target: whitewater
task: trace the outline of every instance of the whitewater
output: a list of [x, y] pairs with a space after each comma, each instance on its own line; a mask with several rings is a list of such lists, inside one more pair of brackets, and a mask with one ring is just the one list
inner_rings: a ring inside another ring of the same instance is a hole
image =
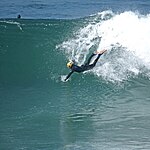
[[[123, 150], [150, 150], [150, 91], [150, 65], [149, 52], [150, 46], [149, 42], [150, 36], [150, 13], [144, 14], [137, 11], [112, 11], [110, 8], [103, 11], [99, 10], [98, 13], [92, 13], [81, 18], [61, 19], [10, 19], [0, 19], [0, 121], [0, 149], [15, 150], [39, 149], [42, 150]], [[93, 51], [107, 49], [107, 52], [101, 56], [95, 68], [83, 73], [74, 73], [68, 82], [62, 82], [61, 77], [68, 74], [70, 70], [65, 66], [69, 59], [73, 59], [80, 65], [84, 64]], [[42, 5], [28, 5], [31, 7], [39, 7], [38, 12], [47, 5]], [[114, 2], [109, 1], [114, 7]], [[120, 7], [117, 0], [116, 5]], [[77, 4], [73, 2], [73, 7]], [[88, 7], [96, 4], [92, 3]], [[30, 2], [35, 4], [35, 1]]]
[[88, 54], [93, 52], [93, 51], [97, 50], [99, 51], [103, 49], [107, 49], [107, 55], [103, 56], [96, 68], [91, 71], [96, 75], [102, 77], [107, 80], [112, 82], [117, 81], [121, 81], [126, 80], [131, 77], [136, 77], [141, 74], [149, 78], [150, 74], [149, 75], [150, 63], [150, 45], [149, 41], [150, 37], [150, 14], [142, 15], [136, 12], [130, 12], [132, 11], [125, 12], [118, 14], [111, 11], [104, 11], [91, 16], [92, 19], [83, 27], [74, 33], [74, 38], [69, 39], [57, 47], [64, 49], [64, 50], [68, 57], [68, 59], [74, 59], [80, 65], [84, 63]]

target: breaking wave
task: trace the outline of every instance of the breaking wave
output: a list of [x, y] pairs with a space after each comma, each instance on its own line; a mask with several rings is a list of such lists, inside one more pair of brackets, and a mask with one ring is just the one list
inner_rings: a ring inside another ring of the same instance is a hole
[[111, 11], [105, 11], [103, 12], [89, 16], [87, 20], [88, 20], [86, 24], [77, 31], [75, 31], [73, 37], [65, 41], [61, 44], [56, 47], [62, 50], [63, 48], [66, 54], [68, 59], [73, 59], [80, 65], [84, 63], [89, 54], [96, 50], [107, 49], [107, 53], [102, 56], [99, 62], [95, 68], [91, 72], [99, 77], [101, 77], [106, 80], [114, 82], [115, 81], [121, 81], [126, 80], [131, 77], [136, 77], [140, 74], [149, 78], [150, 76], [149, 69], [150, 71], [150, 41], [149, 43], [150, 35], [150, 15], [141, 15], [141, 14], [129, 11], [130, 12], [124, 12], [119, 14], [115, 14]]

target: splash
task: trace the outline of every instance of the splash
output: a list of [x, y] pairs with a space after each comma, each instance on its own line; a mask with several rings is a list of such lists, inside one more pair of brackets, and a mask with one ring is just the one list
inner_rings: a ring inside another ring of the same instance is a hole
[[99, 29], [99, 34], [103, 37], [99, 46], [99, 47], [103, 47], [110, 46], [113, 44], [119, 43], [121, 46], [125, 47], [130, 51], [134, 52], [137, 56], [149, 63], [150, 61], [150, 60], [147, 56], [147, 54], [150, 54], [150, 46], [149, 42], [150, 36], [150, 27], [149, 29], [150, 21], [150, 15], [144, 16], [139, 15], [132, 12], [126, 12], [115, 16], [109, 20], [106, 21], [102, 23]]
[[118, 14], [114, 14], [113, 12], [109, 11], [105, 11], [92, 16], [92, 21], [90, 17], [89, 23], [84, 27], [77, 32], [75, 38], [69, 40], [62, 43], [61, 48], [65, 49], [66, 54], [68, 54], [68, 59], [75, 59], [78, 64], [82, 64], [86, 61], [86, 57], [95, 50], [108, 49], [107, 53], [101, 57], [101, 61], [97, 64], [96, 68], [91, 71], [96, 75], [105, 79], [109, 81], [121, 81], [126, 80], [130, 77], [136, 76], [142, 73], [149, 77], [150, 61], [150, 41], [149, 43], [150, 35], [150, 15], [142, 15], [137, 13], [131, 12], [126, 12]]

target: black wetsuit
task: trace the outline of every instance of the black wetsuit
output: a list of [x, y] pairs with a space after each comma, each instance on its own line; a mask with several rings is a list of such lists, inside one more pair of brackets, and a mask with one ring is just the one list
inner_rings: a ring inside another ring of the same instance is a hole
[[[78, 66], [74, 64], [72, 66], [70, 69], [72, 70], [67, 76], [65, 80], [65, 81], [70, 77], [73, 72], [78, 72], [79, 73], [92, 69], [94, 67], [95, 67], [96, 64], [98, 60], [102, 54], [92, 54], [89, 58], [86, 64], [79, 66]], [[91, 60], [93, 56], [96, 56], [94, 55], [98, 55], [94, 62], [91, 64], [90, 63]]]

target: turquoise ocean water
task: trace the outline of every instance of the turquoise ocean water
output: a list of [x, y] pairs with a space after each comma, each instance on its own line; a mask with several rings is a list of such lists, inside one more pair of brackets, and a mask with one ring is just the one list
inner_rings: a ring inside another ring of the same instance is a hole
[[[22, 2], [18, 1], [9, 3], [5, 1], [0, 2], [2, 10], [0, 22], [0, 149], [3, 150], [103, 150], [150, 150], [150, 48], [150, 20], [149, 7], [150, 3], [147, 1], [105, 1], [101, 2], [83, 1], [52, 1], [50, 2], [46, 1], [40, 1]], [[74, 59], [79, 65], [85, 63], [86, 60], [93, 51], [102, 49], [107, 49], [107, 53], [102, 56], [94, 69], [80, 74], [74, 73], [68, 82], [63, 82], [64, 76], [68, 74], [69, 70], [66, 66], [68, 59]], [[14, 19], [19, 12], [23, 16], [22, 19]]]

